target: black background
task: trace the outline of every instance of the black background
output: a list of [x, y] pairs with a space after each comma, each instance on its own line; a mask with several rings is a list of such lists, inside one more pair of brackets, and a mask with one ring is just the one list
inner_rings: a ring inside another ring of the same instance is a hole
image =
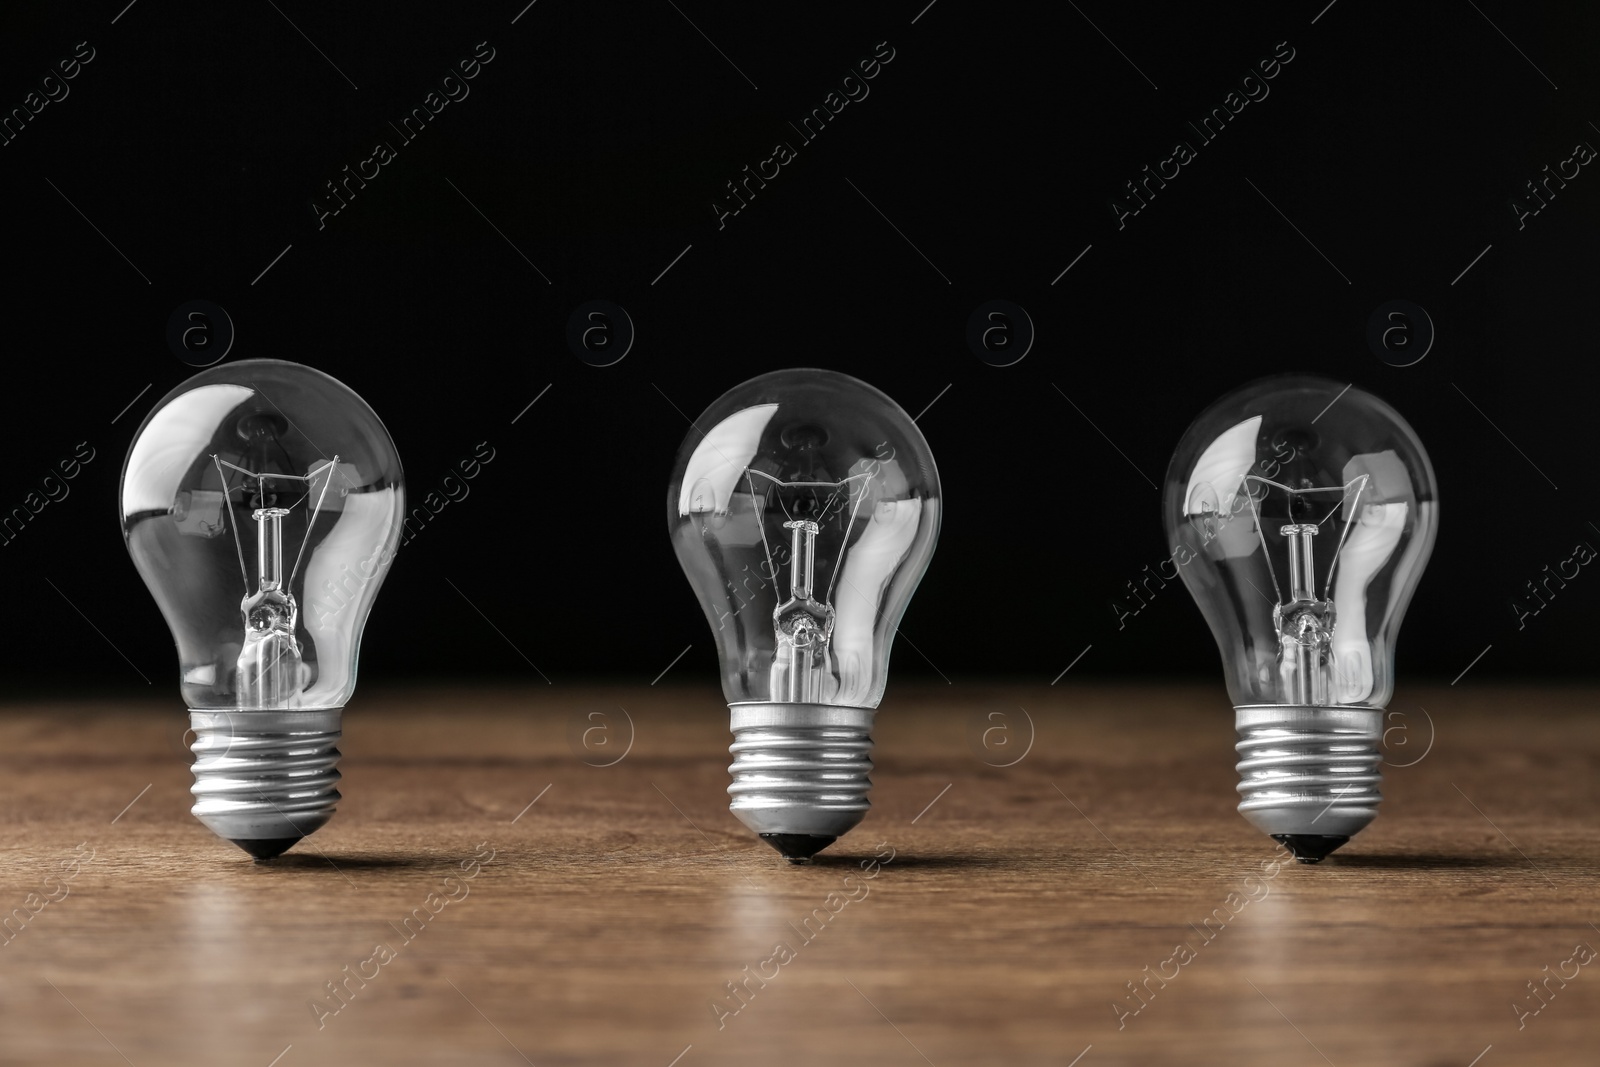
[[[159, 398], [193, 372], [166, 347], [168, 315], [193, 298], [222, 304], [238, 328], [229, 360], [273, 356], [312, 364], [351, 384], [381, 414], [398, 444], [414, 502], [487, 440], [496, 459], [400, 553], [366, 631], [363, 680], [513, 678], [650, 680], [688, 646], [672, 680], [713, 680], [713, 645], [665, 535], [664, 482], [690, 419], [737, 382], [780, 366], [828, 366], [871, 381], [917, 415], [939, 462], [947, 501], [941, 543], [895, 647], [895, 676], [1005, 675], [1048, 682], [1086, 649], [1074, 676], [1220, 677], [1214, 645], [1179, 582], [1120, 623], [1112, 601], [1165, 556], [1156, 485], [1185, 426], [1211, 400], [1254, 376], [1303, 369], [1360, 385], [1399, 407], [1428, 446], [1441, 483], [1441, 535], [1399, 643], [1401, 678], [1451, 680], [1486, 649], [1467, 679], [1589, 675], [1597, 578], [1584, 571], [1519, 630], [1512, 598], [1583, 540], [1600, 547], [1600, 510], [1591, 508], [1599, 172], [1588, 166], [1519, 231], [1510, 198], [1583, 141], [1600, 146], [1595, 57], [1600, 13], [1568, 4], [1244, 4], [734, 4], [718, 0], [400, 4], [7, 3], [0, 17], [0, 109], [19, 107], [42, 75], [87, 39], [96, 57], [0, 154], [6, 332], [0, 508], [10, 510], [84, 440], [97, 458], [0, 552], [7, 598], [4, 666], [9, 693], [176, 690], [171, 642], [119, 539], [116, 483], [131, 435]], [[321, 231], [310, 204], [484, 40], [496, 58]], [[605, 369], [582, 363], [565, 344], [567, 315], [592, 298], [621, 303], [638, 329], [631, 354]], [[990, 367], [966, 347], [967, 316], [995, 297], [1028, 309], [1038, 341], [1016, 366]], [[1390, 367], [1366, 345], [1367, 316], [1393, 298], [1426, 307], [1438, 338], [1418, 365]], [[1214, 142], [1201, 146], [1183, 124], [1212, 108], [1283, 40], [1295, 56]], [[1198, 147], [1196, 159], [1121, 230], [1108, 202], [1182, 137]], [[798, 145], [796, 123], [886, 40], [895, 56], [812, 144]], [[712, 202], [782, 139], [799, 157], [720, 230]]]

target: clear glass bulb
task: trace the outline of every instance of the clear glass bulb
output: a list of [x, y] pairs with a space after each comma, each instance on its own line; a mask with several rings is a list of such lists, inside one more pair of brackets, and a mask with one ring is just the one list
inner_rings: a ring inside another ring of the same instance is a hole
[[341, 711], [354, 690], [361, 631], [398, 544], [404, 517], [403, 472], [391, 438], [362, 398], [326, 374], [291, 362], [253, 359], [207, 369], [170, 392], [147, 416], [131, 443], [121, 482], [121, 522], [128, 550], [170, 629], [178, 651], [182, 694], [191, 712], [197, 818], [259, 859], [273, 858], [329, 820], [336, 804]]
[[1162, 514], [1173, 560], [1217, 640], [1236, 717], [1243, 815], [1307, 862], [1318, 862], [1373, 820], [1379, 800], [1382, 716], [1393, 689], [1394, 650], [1400, 623], [1434, 543], [1438, 511], [1434, 473], [1419, 438], [1392, 407], [1360, 389], [1313, 377], [1285, 376], [1255, 382], [1220, 399], [1195, 420], [1176, 448], [1166, 479]]
[[732, 812], [792, 861], [809, 858], [859, 822], [869, 807], [871, 724], [886, 685], [890, 650], [898, 623], [932, 555], [940, 523], [940, 487], [932, 454], [913, 420], [888, 396], [849, 376], [825, 370], [793, 369], [764, 374], [729, 391], [700, 415], [680, 450], [668, 491], [668, 522], [676, 554], [703, 607], [717, 643], [733, 735]]

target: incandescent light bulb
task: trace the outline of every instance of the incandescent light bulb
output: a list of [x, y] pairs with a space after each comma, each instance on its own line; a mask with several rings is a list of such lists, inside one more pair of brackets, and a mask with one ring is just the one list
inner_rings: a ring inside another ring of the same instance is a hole
[[826, 370], [794, 369], [765, 374], [728, 391], [699, 417], [680, 450], [668, 492], [668, 520], [675, 551], [715, 633], [734, 742], [730, 810], [791, 861], [805, 861], [859, 822], [869, 807], [871, 726], [887, 680], [890, 649], [900, 619], [931, 557], [940, 525], [941, 495], [934, 460], [915, 422], [889, 397], [852, 377]]
[[1427, 454], [1411, 427], [1388, 404], [1359, 389], [1312, 377], [1277, 377], [1253, 383], [1220, 399], [1196, 419], [1177, 447], [1166, 478], [1163, 515], [1172, 557], [1218, 642], [1236, 718], [1242, 815], [1306, 862], [1317, 863], [1373, 820], [1379, 801], [1382, 717], [1393, 688], [1394, 648], [1401, 620], [1433, 546], [1438, 514], [1437, 490]]
[[121, 524], [130, 554], [170, 628], [178, 651], [182, 694], [190, 710], [196, 758], [193, 813], [209, 828], [261, 860], [277, 856], [330, 819], [340, 795], [337, 790], [341, 711], [354, 690], [361, 630], [395, 552], [404, 516], [403, 472], [392, 441], [376, 415], [356, 393], [319, 371], [281, 360], [249, 360], [207, 369], [170, 392], [145, 419], [131, 443], [121, 484]]

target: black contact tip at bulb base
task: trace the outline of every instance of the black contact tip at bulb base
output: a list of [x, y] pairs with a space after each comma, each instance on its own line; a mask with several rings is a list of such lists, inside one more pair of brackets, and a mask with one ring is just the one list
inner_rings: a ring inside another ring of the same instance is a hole
[[1350, 840], [1349, 836], [1333, 835], [1291, 834], [1272, 834], [1271, 837], [1288, 849], [1301, 864], [1314, 864], [1318, 863]]
[[233, 843], [254, 857], [258, 864], [265, 863], [281, 855], [298, 842], [302, 837], [288, 837], [284, 838], [260, 839], [229, 839]]
[[761, 833], [760, 838], [777, 850], [794, 865], [808, 862], [812, 857], [836, 841], [838, 837], [825, 835], [781, 833]]

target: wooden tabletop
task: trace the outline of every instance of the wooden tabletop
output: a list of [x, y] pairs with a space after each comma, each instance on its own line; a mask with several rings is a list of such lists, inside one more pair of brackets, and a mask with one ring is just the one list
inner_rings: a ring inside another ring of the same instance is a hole
[[345, 715], [343, 803], [332, 823], [273, 864], [259, 866], [191, 818], [185, 710], [174, 701], [15, 706], [0, 712], [0, 908], [13, 909], [0, 948], [0, 1064], [583, 1064], [697, 1067], [710, 1064], [1166, 1064], [1501, 1065], [1594, 1063], [1600, 1030], [1600, 832], [1600, 691], [1403, 688], [1394, 702], [1383, 810], [1374, 824], [1319, 867], [1277, 863], [1273, 844], [1237, 815], [1231, 711], [1221, 687], [1008, 686], [961, 682], [929, 688], [893, 683], [878, 720], [872, 813], [812, 866], [790, 866], [727, 813], [727, 713], [711, 689], [534, 687], [514, 690], [363, 690]]

